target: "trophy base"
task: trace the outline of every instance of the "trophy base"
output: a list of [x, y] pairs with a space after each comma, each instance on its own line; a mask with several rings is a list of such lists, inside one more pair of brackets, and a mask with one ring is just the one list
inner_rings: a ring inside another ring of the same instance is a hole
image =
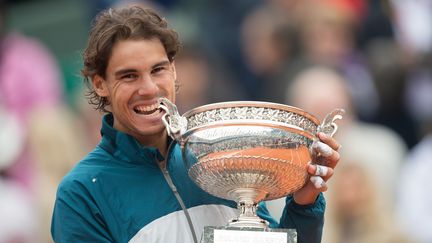
[[268, 228], [268, 222], [262, 219], [257, 216], [251, 216], [247, 217], [243, 216], [235, 219], [233, 219], [228, 223], [228, 227], [237, 227], [244, 228], [242, 227], [251, 228], [256, 228], [264, 230], [267, 230]]
[[277, 229], [269, 228], [264, 229], [252, 227], [241, 227], [223, 226], [219, 227], [209, 226], [204, 227], [204, 233], [200, 243], [260, 243], [264, 242], [281, 243], [297, 243], [297, 233], [295, 229], [283, 229], [275, 228]]

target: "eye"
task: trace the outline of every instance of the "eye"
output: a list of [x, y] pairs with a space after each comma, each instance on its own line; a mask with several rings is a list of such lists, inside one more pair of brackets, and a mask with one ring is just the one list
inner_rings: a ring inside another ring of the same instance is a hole
[[167, 69], [165, 66], [159, 66], [155, 67], [152, 71], [152, 74], [156, 74], [161, 72]]
[[129, 73], [124, 75], [123, 75], [119, 78], [122, 78], [120, 79], [126, 81], [130, 81], [134, 80], [139, 76], [133, 73]]

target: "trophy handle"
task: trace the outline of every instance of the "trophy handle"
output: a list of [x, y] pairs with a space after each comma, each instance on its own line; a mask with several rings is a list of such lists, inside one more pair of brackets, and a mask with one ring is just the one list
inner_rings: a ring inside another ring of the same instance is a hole
[[187, 126], [187, 122], [186, 118], [182, 117], [179, 113], [177, 108], [176, 105], [166, 98], [159, 98], [158, 103], [159, 101], [159, 106], [158, 108], [163, 110], [166, 112], [165, 113], [162, 117], [162, 121], [166, 128], [167, 134], [172, 138], [177, 141], [181, 141], [181, 136], [185, 133]]
[[319, 126], [317, 130], [317, 132], [322, 132], [331, 137], [335, 134], [338, 129], [338, 126], [335, 121], [341, 119], [345, 113], [345, 110], [343, 109], [336, 109], [331, 112], [332, 113], [327, 114], [325, 118], [321, 124]]

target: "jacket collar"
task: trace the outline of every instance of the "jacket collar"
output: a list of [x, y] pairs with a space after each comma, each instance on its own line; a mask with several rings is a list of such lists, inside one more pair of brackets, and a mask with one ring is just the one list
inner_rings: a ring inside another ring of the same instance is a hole
[[135, 138], [128, 134], [121, 132], [117, 130], [113, 127], [113, 123], [114, 119], [112, 114], [108, 112], [102, 119], [102, 126], [101, 130], [102, 140], [99, 145], [117, 159], [129, 163], [137, 164], [148, 163], [157, 166], [156, 159], [160, 161], [164, 159], [161, 153], [154, 147], [149, 147], [141, 145]]

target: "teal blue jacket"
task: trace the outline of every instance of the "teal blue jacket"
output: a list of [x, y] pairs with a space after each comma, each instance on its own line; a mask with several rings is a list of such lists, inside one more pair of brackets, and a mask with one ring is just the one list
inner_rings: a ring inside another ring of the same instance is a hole
[[[183, 242], [187, 243], [192, 242], [192, 236], [185, 215], [180, 206], [157, 163], [165, 158], [154, 148], [142, 146], [131, 136], [116, 130], [112, 127], [113, 121], [113, 115], [109, 114], [104, 117], [101, 131], [102, 139], [99, 145], [72, 169], [63, 179], [58, 188], [52, 220], [51, 232], [55, 242], [158, 242], [162, 243]], [[180, 148], [176, 143], [168, 152], [167, 169], [191, 217], [194, 227], [199, 239], [203, 231], [203, 226], [223, 226], [238, 214], [235, 202], [217, 198], [203, 191], [189, 178], [181, 156]], [[287, 197], [284, 211], [279, 223], [269, 215], [264, 203], [260, 205], [258, 212], [259, 216], [269, 221], [271, 227], [294, 228], [298, 231], [298, 240], [305, 243], [320, 242], [322, 232], [325, 201], [321, 194], [313, 205], [303, 206], [297, 205], [291, 197]]]

